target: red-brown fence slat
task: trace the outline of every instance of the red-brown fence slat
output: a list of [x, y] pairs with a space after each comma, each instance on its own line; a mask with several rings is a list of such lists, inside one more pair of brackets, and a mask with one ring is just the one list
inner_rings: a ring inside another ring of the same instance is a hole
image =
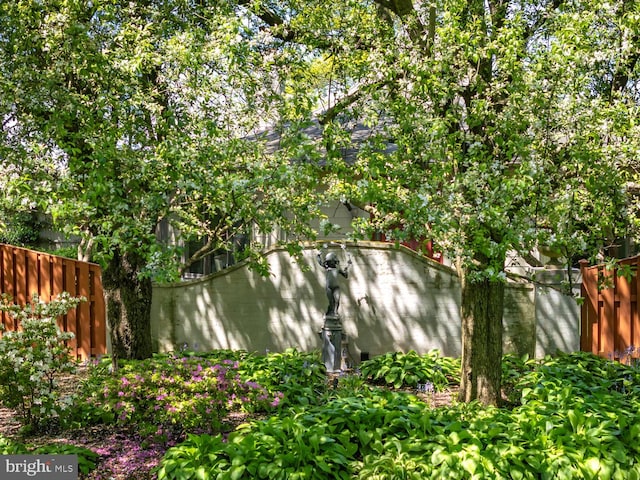
[[631, 292], [630, 283], [625, 276], [616, 276], [616, 297], [620, 299], [616, 315], [616, 347], [615, 351], [619, 352], [623, 352], [627, 351], [628, 347], [633, 344], [632, 338], [631, 305]]
[[[76, 266], [78, 278], [77, 284], [78, 288], [78, 295], [84, 297], [87, 301], [82, 302], [78, 305], [79, 315], [80, 318], [90, 318], [90, 290], [89, 265], [84, 262], [76, 262]], [[78, 353], [80, 357], [87, 358], [91, 356], [91, 338], [92, 328], [91, 321], [87, 322], [78, 322]]]
[[[3, 293], [5, 293], [15, 299], [15, 284], [14, 279], [16, 273], [13, 250], [7, 248], [3, 248], [1, 253], [2, 259], [3, 270], [2, 274], [3, 280], [1, 288]], [[16, 325], [14, 319], [7, 313], [3, 313], [3, 324], [5, 331], [12, 331], [16, 329]]]
[[599, 351], [600, 327], [598, 320], [601, 311], [598, 287], [598, 271], [597, 267], [588, 267], [588, 262], [584, 260], [580, 262], [580, 266], [583, 280], [581, 289], [586, 309], [583, 309], [586, 316], [582, 320], [583, 329], [581, 332], [581, 349], [585, 351], [590, 351], [596, 353]]
[[16, 249], [14, 252], [14, 289], [15, 287], [14, 301], [18, 304], [25, 306], [28, 298], [27, 291], [27, 283], [28, 275], [26, 253], [23, 249]]
[[39, 292], [40, 298], [46, 302], [51, 301], [53, 295], [52, 288], [52, 272], [53, 264], [51, 255], [41, 254], [39, 257], [39, 266], [38, 276]]
[[632, 329], [631, 340], [632, 346], [634, 346], [636, 350], [633, 355], [636, 357], [640, 357], [640, 308], [638, 307], [640, 300], [640, 276], [639, 272], [640, 266], [640, 255], [631, 260], [632, 272], [635, 272], [630, 285], [631, 303], [631, 331]]
[[614, 287], [615, 272], [611, 269], [602, 266], [601, 273], [605, 286], [602, 290], [600, 295], [603, 303], [603, 314], [599, 321], [600, 326], [599, 333], [600, 336], [598, 354], [604, 356], [616, 351], [615, 339], [616, 337], [616, 320], [615, 297], [615, 285]]
[[[72, 353], [77, 359], [78, 353], [78, 336], [79, 332], [78, 325], [78, 308], [69, 311], [64, 317], [65, 327], [65, 331], [75, 334], [74, 337], [68, 341], [68, 346], [72, 349]], [[64, 284], [64, 290], [73, 296], [77, 296], [78, 295], [77, 291], [76, 280], [77, 279], [75, 262], [67, 259], [66, 258], [63, 264]]]
[[26, 269], [27, 273], [26, 286], [26, 291], [27, 301], [31, 302], [34, 294], [39, 295], [39, 253], [28, 249], [25, 253]]
[[65, 290], [64, 265], [64, 258], [59, 256], [51, 256], [51, 267], [52, 271], [51, 278], [52, 292], [52, 297], [56, 297], [61, 294]]
[[591, 307], [591, 303], [588, 298], [588, 293], [583, 283], [581, 286], [581, 296], [583, 300], [581, 307], [580, 336], [580, 347], [581, 351], [591, 351], [591, 316], [588, 314]]
[[92, 345], [91, 356], [98, 356], [106, 354], [106, 337], [107, 333], [106, 326], [106, 313], [104, 293], [101, 281], [101, 270], [96, 266], [91, 266], [91, 283], [92, 307], [93, 311], [91, 317], [94, 322], [93, 328]]

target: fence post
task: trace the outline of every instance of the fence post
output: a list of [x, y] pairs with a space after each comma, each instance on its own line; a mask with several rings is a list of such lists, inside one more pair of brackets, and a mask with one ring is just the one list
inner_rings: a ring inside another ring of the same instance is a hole
[[580, 345], [582, 351], [587, 351], [598, 354], [599, 350], [599, 336], [598, 332], [599, 326], [600, 309], [599, 304], [599, 295], [597, 283], [597, 267], [589, 267], [588, 260], [579, 260], [582, 277], [581, 294], [584, 300], [581, 310], [581, 338]]
[[616, 284], [615, 295], [618, 305], [616, 320], [616, 328], [615, 351], [620, 352], [624, 352], [633, 343], [632, 336], [631, 286], [629, 280], [624, 276], [615, 275]]
[[599, 348], [597, 353], [602, 356], [615, 355], [616, 349], [615, 341], [616, 331], [616, 316], [615, 299], [616, 273], [614, 269], [610, 269], [602, 265], [597, 268], [601, 274], [603, 281], [604, 288], [602, 288], [600, 295], [603, 301], [602, 316], [599, 318], [600, 322], [600, 335]]

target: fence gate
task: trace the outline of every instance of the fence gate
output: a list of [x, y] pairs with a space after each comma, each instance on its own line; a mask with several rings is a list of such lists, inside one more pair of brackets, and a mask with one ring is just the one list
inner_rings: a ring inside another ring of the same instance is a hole
[[580, 262], [582, 277], [581, 294], [584, 300], [581, 310], [581, 350], [592, 352], [601, 356], [611, 356], [617, 359], [632, 356], [636, 358], [640, 357], [640, 313], [638, 309], [638, 299], [640, 295], [640, 282], [638, 278], [638, 268], [640, 264], [640, 256], [618, 260], [617, 265], [604, 265], [588, 266], [586, 259]]
[[[17, 304], [25, 305], [36, 292], [42, 300], [49, 301], [65, 290], [73, 296], [82, 296], [87, 298], [87, 302], [81, 302], [76, 309], [58, 319], [58, 325], [64, 331], [74, 333], [75, 337], [68, 342], [76, 359], [85, 359], [106, 353], [106, 328], [105, 305], [101, 280], [101, 268], [96, 264], [88, 263], [17, 247], [0, 244], [0, 293], [10, 294]], [[16, 330], [18, 326], [12, 317], [0, 311], [0, 320], [6, 331]]]

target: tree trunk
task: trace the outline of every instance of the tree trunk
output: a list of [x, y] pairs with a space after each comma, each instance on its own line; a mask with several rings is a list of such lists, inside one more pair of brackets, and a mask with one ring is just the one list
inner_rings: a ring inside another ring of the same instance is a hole
[[459, 397], [460, 401], [467, 402], [477, 400], [486, 405], [499, 405], [501, 398], [502, 324], [503, 313], [504, 291], [505, 286], [503, 282], [486, 278], [471, 281], [463, 274], [462, 279], [462, 297], [461, 306], [462, 328], [462, 371]]
[[105, 292], [107, 308], [107, 318], [110, 329], [111, 344], [115, 368], [118, 358], [133, 359], [140, 359], [149, 358], [152, 354], [151, 332], [150, 328], [152, 285], [151, 278], [139, 275], [145, 264], [143, 259], [135, 254], [127, 253], [123, 255], [117, 250], [114, 254], [103, 274], [103, 285]]

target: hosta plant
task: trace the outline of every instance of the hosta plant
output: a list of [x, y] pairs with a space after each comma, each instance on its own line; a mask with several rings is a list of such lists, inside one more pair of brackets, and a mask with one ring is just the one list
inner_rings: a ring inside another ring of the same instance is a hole
[[389, 385], [397, 389], [404, 387], [415, 387], [419, 384], [430, 384], [434, 390], [441, 391], [453, 384], [459, 383], [460, 369], [460, 360], [441, 356], [437, 350], [432, 350], [426, 354], [421, 355], [412, 350], [406, 353], [394, 352], [378, 356], [361, 363], [360, 369], [363, 376], [376, 384]]
[[271, 392], [283, 392], [282, 402], [283, 406], [303, 404], [314, 404], [321, 403], [326, 389], [326, 370], [321, 361], [319, 352], [301, 352], [296, 349], [288, 349], [283, 352], [272, 352], [265, 355], [254, 354], [239, 362], [239, 372], [242, 377], [258, 383]]
[[458, 479], [503, 479], [640, 480], [640, 379], [633, 368], [587, 354], [578, 353], [545, 359], [525, 366], [522, 379], [516, 386], [521, 395], [521, 404], [511, 408], [485, 407], [478, 403], [463, 403], [433, 408], [413, 394], [395, 390], [373, 389], [358, 397], [335, 396], [323, 404], [293, 407], [266, 420], [245, 424], [225, 440], [222, 436], [191, 436], [187, 441], [168, 450], [157, 471], [159, 480], [198, 478], [203, 479], [237, 479], [284, 478], [311, 479], [332, 478], [376, 480], [437, 478]]

